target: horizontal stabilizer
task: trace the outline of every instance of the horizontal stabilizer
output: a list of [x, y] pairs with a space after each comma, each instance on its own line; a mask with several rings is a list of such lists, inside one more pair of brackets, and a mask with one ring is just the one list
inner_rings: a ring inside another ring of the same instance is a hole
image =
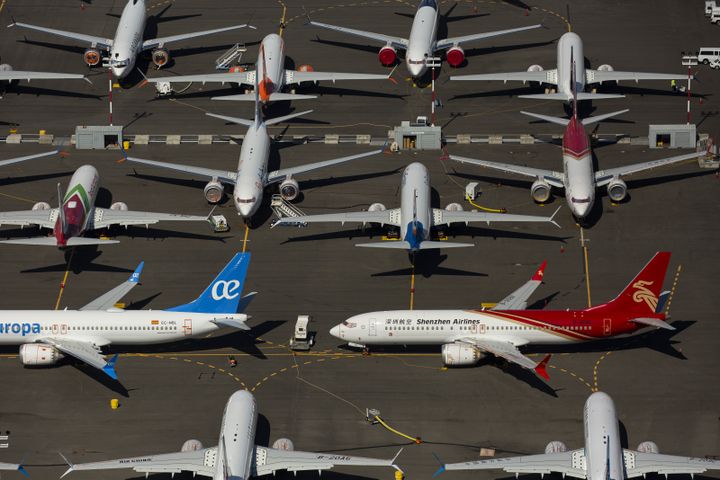
[[402, 249], [407, 250], [411, 249], [409, 242], [405, 241], [385, 241], [381, 242], [377, 242], [358, 244], [354, 245], [357, 247], [380, 248], [391, 249]]
[[630, 320], [632, 322], [664, 329], [671, 330], [676, 330], [676, 328], [664, 321], [660, 319], [656, 318], [635, 318]]
[[[61, 247], [57, 242], [56, 237], [36, 237], [34, 238], [16, 239], [0, 241], [0, 243], [22, 245], [46, 246]], [[96, 245], [120, 243], [116, 240], [106, 240], [93, 238], [77, 237], [68, 238], [66, 245], [61, 245], [63, 246], [72, 247], [77, 246]]]
[[617, 111], [590, 117], [582, 119], [582, 125], [588, 125], [602, 121], [615, 116], [623, 114], [629, 111], [629, 109], [625, 109], [623, 110]]
[[[537, 94], [521, 95], [517, 98], [537, 99], [544, 100], [558, 100], [570, 102], [573, 98], [563, 93], [549, 93], [547, 94]], [[624, 95], [614, 94], [604, 94], [580, 92], [577, 95], [577, 101], [590, 100], [610, 99], [615, 98], [624, 98]]]
[[[463, 243], [456, 243], [441, 241], [422, 241], [416, 249], [421, 250], [445, 248], [473, 247], [475, 244]], [[386, 241], [380, 242], [358, 244], [354, 246], [361, 247], [380, 248], [412, 250], [410, 243], [406, 241]]]
[[531, 112], [524, 111], [520, 111], [521, 114], [525, 115], [545, 121], [565, 126], [569, 124], [569, 119], [539, 114]]
[[246, 331], [250, 331], [250, 327], [246, 324], [246, 320], [251, 317], [247, 315], [239, 315], [236, 317], [243, 317], [241, 318], [217, 318], [210, 321], [220, 327], [226, 327], [233, 328]]
[[[309, 95], [282, 93], [278, 92], [279, 93], [271, 93], [267, 101], [286, 101], [295, 100], [312, 99], [317, 98], [317, 96]], [[211, 100], [236, 101], [248, 101], [255, 102], [255, 93], [250, 93], [246, 94], [229, 95], [217, 97], [212, 97]]]

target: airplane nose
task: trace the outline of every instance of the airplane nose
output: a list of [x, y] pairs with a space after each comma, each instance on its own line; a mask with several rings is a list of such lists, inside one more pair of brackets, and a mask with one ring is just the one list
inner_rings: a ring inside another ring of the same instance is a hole
[[416, 78], [421, 76], [423, 72], [424, 66], [419, 64], [411, 63], [408, 62], [407, 65], [408, 71], [410, 72], [411, 76]]
[[339, 325], [335, 325], [337, 326], [332, 327], [329, 332], [332, 336], [337, 338], [341, 338], [341, 334], [340, 332], [341, 326]]
[[242, 217], [246, 219], [250, 217], [254, 212], [254, 204], [249, 204], [246, 203], [242, 204], [236, 204], [237, 209], [239, 213]]
[[126, 75], [126, 68], [124, 67], [112, 67], [112, 71], [114, 76], [118, 79], [123, 79]]

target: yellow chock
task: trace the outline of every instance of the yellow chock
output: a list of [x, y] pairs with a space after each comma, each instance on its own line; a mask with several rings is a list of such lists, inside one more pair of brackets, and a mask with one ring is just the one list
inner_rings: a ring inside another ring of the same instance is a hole
[[41, 135], [41, 136], [46, 134], [46, 130], [42, 129], [40, 130], [39, 131], [39, 135]]
[[111, 409], [116, 410], [119, 408], [119, 399], [115, 398], [114, 398], [110, 400], [110, 405]]
[[17, 134], [17, 128], [11, 128], [9, 131], [10, 134]]
[[123, 149], [126, 150], [130, 149], [130, 141], [125, 140], [124, 142], [123, 140]]
[[404, 474], [402, 471], [396, 470], [394, 474], [395, 480], [404, 480]]
[[112, 87], [115, 88], [120, 88], [120, 84], [117, 82], [116, 82], [112, 84]]

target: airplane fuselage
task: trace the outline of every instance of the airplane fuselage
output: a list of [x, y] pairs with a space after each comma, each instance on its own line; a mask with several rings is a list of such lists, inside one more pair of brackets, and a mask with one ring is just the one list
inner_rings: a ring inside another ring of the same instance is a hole
[[256, 65], [256, 75], [259, 75], [258, 82], [261, 101], [267, 102], [270, 94], [281, 91], [285, 85], [285, 48], [283, 39], [278, 35], [273, 33], [264, 37], [260, 45], [259, 53]]
[[602, 392], [595, 392], [587, 399], [584, 409], [584, 424], [585, 454], [587, 465], [587, 480], [621, 480], [625, 478], [623, 455], [618, 419], [613, 401], [608, 395]]
[[114, 75], [120, 79], [124, 78], [131, 72], [135, 65], [137, 56], [142, 50], [143, 38], [146, 22], [146, 9], [145, 0], [128, 0], [119, 20], [112, 46], [109, 52], [109, 57], [110, 66]]
[[407, 241], [410, 245], [410, 251], [417, 251], [421, 242], [430, 238], [430, 230], [432, 226], [432, 215], [430, 181], [428, 171], [423, 164], [415, 162], [407, 166], [403, 173], [401, 184], [401, 222], [400, 233], [401, 239]]
[[[54, 229], [54, 235], [60, 248], [65, 246], [68, 239], [82, 235], [88, 226], [89, 218], [92, 211], [99, 188], [99, 174], [96, 168], [90, 165], [84, 165], [77, 169], [71, 178], [65, 194], [61, 200], [62, 215], [58, 215]], [[62, 221], [63, 215], [65, 219], [64, 225]]]
[[248, 219], [257, 211], [262, 202], [262, 198], [267, 176], [267, 172], [271, 141], [264, 123], [260, 122], [249, 127], [243, 140], [237, 170], [237, 175], [233, 195], [234, 203], [238, 212], [243, 218]]
[[420, 77], [427, 71], [426, 60], [434, 55], [438, 21], [437, 5], [433, 2], [422, 2], [415, 14], [408, 42], [405, 63], [410, 74], [414, 77]]
[[569, 102], [573, 97], [571, 85], [572, 79], [572, 63], [575, 62], [575, 83], [577, 92], [583, 92], [585, 88], [586, 74], [584, 60], [585, 60], [582, 40], [579, 35], [573, 32], [567, 32], [560, 37], [557, 48], [557, 62], [558, 90], [566, 95]]
[[256, 401], [252, 394], [247, 391], [243, 390], [234, 393], [230, 398], [224, 412], [218, 444], [218, 449], [221, 453], [218, 458], [214, 480], [239, 479], [246, 480], [251, 477], [254, 455], [255, 438], [258, 414]]
[[582, 123], [575, 116], [570, 119], [563, 136], [563, 166], [564, 170], [566, 201], [573, 215], [578, 219], [582, 219], [586, 217], [592, 208], [595, 197], [595, 175], [589, 139]]

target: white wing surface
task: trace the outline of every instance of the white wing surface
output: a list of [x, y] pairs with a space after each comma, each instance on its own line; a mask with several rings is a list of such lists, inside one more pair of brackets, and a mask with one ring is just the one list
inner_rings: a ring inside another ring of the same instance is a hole
[[142, 49], [146, 50], [164, 46], [166, 44], [183, 40], [220, 33], [242, 28], [250, 28], [255, 29], [255, 27], [245, 24], [238, 25], [203, 31], [200, 31], [182, 34], [145, 40], [142, 45]]
[[0, 225], [13, 225], [22, 227], [34, 225], [37, 225], [43, 228], [54, 228], [58, 215], [58, 208], [52, 208], [54, 209], [42, 210], [11, 211], [9, 212], [0, 212]]
[[111, 308], [132, 289], [138, 284], [144, 264], [144, 262], [141, 262], [131, 276], [126, 281], [87, 304], [78, 310], [106, 310]]
[[532, 455], [463, 462], [444, 465], [444, 470], [502, 470], [506, 472], [520, 474], [548, 474], [556, 472], [568, 476], [585, 480], [586, 476], [585, 467], [586, 463], [583, 449], [559, 453]]
[[528, 299], [542, 283], [544, 276], [544, 272], [548, 261], [544, 261], [539, 268], [538, 268], [529, 281], [496, 304], [491, 310], [521, 310], [526, 308]]
[[303, 471], [314, 471], [330, 469], [336, 466], [383, 466], [390, 467], [400, 470], [394, 463], [397, 457], [390, 459], [379, 459], [346, 455], [282, 450], [256, 446], [256, 452], [255, 475], [260, 476], [270, 474], [283, 470], [294, 472]]
[[522, 354], [514, 344], [509, 341], [488, 339], [489, 338], [468, 337], [457, 340], [459, 342], [473, 345], [479, 349], [516, 364], [524, 368], [535, 371], [538, 375], [548, 380], [549, 377], [546, 371], [547, 362], [549, 361], [550, 355], [546, 355], [541, 361], [537, 363], [528, 357]]
[[83, 79], [87, 80], [83, 75], [79, 74], [60, 73], [48, 72], [20, 71], [11, 70], [0, 72], [0, 81], [27, 80], [27, 81], [45, 79]]
[[450, 154], [449, 158], [462, 163], [467, 163], [508, 173], [522, 175], [527, 177], [542, 178], [550, 185], [559, 188], [564, 188], [564, 174], [560, 172], [535, 168], [488, 161], [469, 158]]
[[102, 371], [115, 380], [117, 380], [117, 376], [114, 369], [114, 365], [117, 355], [107, 362], [105, 357], [101, 354], [93, 343], [87, 340], [80, 340], [64, 338], [47, 337], [39, 340], [37, 342], [53, 346], [62, 353], [73, 357], [93, 367]]
[[704, 156], [707, 152], [701, 151], [675, 156], [620, 167], [597, 171], [595, 174], [596, 185], [600, 187], [608, 184], [615, 177], [628, 175], [648, 170], [689, 160]]
[[148, 78], [147, 81], [151, 83], [166, 82], [174, 83], [185, 82], [216, 83], [234, 83], [246, 85], [255, 85], [255, 71], [248, 71], [244, 72], [232, 72], [205, 74], [199, 74]]
[[452, 223], [460, 223], [483, 222], [489, 224], [492, 222], [549, 222], [557, 225], [553, 219], [558, 210], [550, 217], [496, 213], [465, 211], [451, 211], [433, 208], [433, 225], [448, 225]]
[[174, 474], [186, 471], [203, 476], [210, 477], [214, 476], [217, 452], [217, 447], [192, 451], [134, 457], [80, 464], [70, 464], [70, 468], [63, 474], [61, 478], [73, 471], [79, 470], [131, 469], [139, 473], [167, 473]]
[[92, 223], [90, 227], [97, 229], [105, 228], [114, 225], [126, 226], [137, 225], [146, 225], [155, 224], [162, 221], [208, 221], [207, 216], [201, 216], [178, 214], [152, 212], [115, 210], [96, 207], [94, 209]]
[[629, 450], [624, 450], [624, 460], [627, 474], [627, 478], [634, 478], [640, 476], [644, 477], [649, 473], [655, 473], [663, 475], [674, 474], [687, 474], [691, 475], [704, 473], [708, 470], [716, 470], [720, 469], [720, 461], [706, 458], [697, 458], [649, 453], [645, 453]]
[[333, 81], [333, 83], [338, 80], [377, 80], [388, 79], [391, 74], [379, 74], [351, 73], [339, 72], [325, 72], [307, 71], [285, 70], [285, 83], [286, 85], [304, 82]]
[[531, 81], [557, 85], [557, 69], [551, 69], [553, 70], [500, 73], [481, 74], [463, 75], [451, 76], [449, 80], [470, 81], [502, 81], [506, 83], [509, 81], [518, 81], [527, 82]]
[[534, 25], [490, 32], [479, 33], [456, 37], [436, 41], [435, 51], [444, 49], [464, 43], [491, 38], [498, 36], [505, 35], [542, 27], [542, 23]]
[[54, 35], [72, 39], [88, 44], [92, 47], [98, 47], [104, 49], [109, 49], [113, 43], [112, 39], [95, 36], [72, 32], [55, 29], [18, 22], [14, 23], [9, 25], [9, 27], [16, 26], [43, 32]]
[[314, 170], [370, 156], [378, 154], [383, 152], [383, 149], [379, 149], [371, 151], [333, 159], [277, 170], [269, 173], [267, 178], [266, 185], [283, 180], [288, 177]]
[[[58, 149], [53, 151], [47, 152], [26, 156], [11, 158], [13, 159], [0, 160], [0, 167], [29, 160], [43, 157], [53, 155], [58, 153]], [[2, 73], [6, 72], [0, 72], [0, 80], [2, 80]]]
[[158, 167], [211, 178], [215, 177], [224, 182], [234, 184], [237, 177], [237, 173], [233, 171], [228, 171], [218, 170], [202, 167], [198, 167], [186, 165], [143, 159], [135, 157], [126, 157], [127, 161], [149, 165]]
[[376, 41], [379, 43], [389, 44], [396, 48], [406, 49], [408, 44], [408, 40], [404, 38], [385, 35], [377, 33], [359, 30], [338, 26], [312, 21], [308, 24], [318, 27], [330, 30], [360, 37]]
[[381, 225], [387, 225], [400, 226], [400, 219], [401, 217], [400, 208], [381, 211], [372, 211], [352, 212], [325, 214], [291, 217], [285, 217], [277, 221], [274, 225], [306, 223], [333, 222], [339, 222], [343, 225], [348, 222], [365, 223], [377, 223]]
[[596, 70], [588, 69], [586, 72], [586, 84], [601, 83], [609, 81], [633, 80], [637, 83], [641, 80], [680, 80], [687, 79], [687, 75], [677, 74], [654, 73], [636, 72], [614, 71]]

